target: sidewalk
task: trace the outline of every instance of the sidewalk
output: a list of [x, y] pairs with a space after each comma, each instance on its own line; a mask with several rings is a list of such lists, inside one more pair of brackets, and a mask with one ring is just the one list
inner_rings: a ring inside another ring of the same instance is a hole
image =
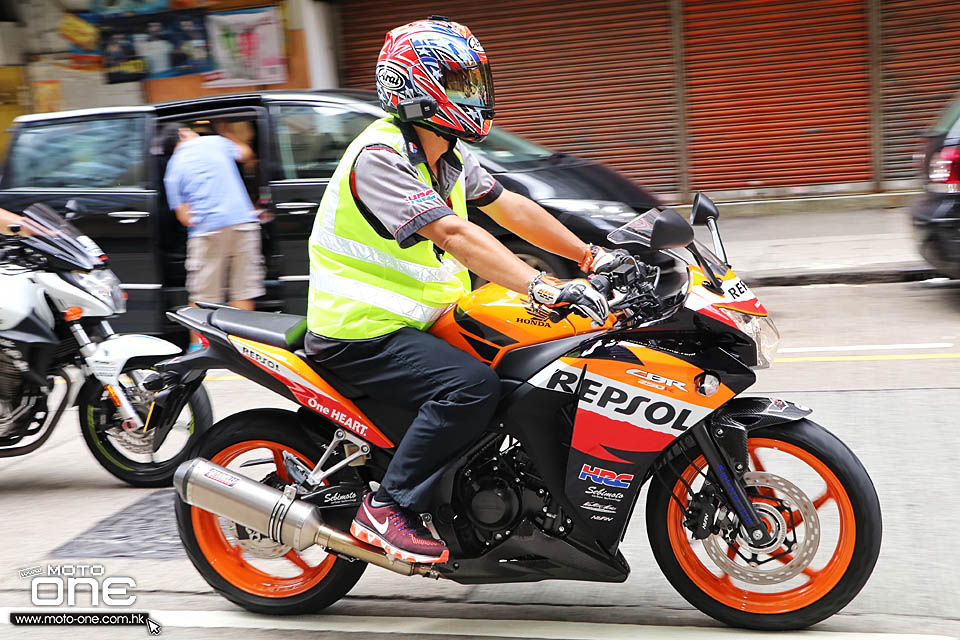
[[[868, 209], [848, 211], [789, 213], [744, 216], [724, 215], [724, 208], [721, 204], [719, 226], [728, 258], [735, 272], [752, 286], [774, 286], [828, 283], [871, 283], [921, 280], [936, 277], [936, 273], [918, 254], [912, 234], [911, 221], [906, 207], [891, 209]], [[697, 228], [697, 237], [709, 247], [714, 246], [707, 228]]]

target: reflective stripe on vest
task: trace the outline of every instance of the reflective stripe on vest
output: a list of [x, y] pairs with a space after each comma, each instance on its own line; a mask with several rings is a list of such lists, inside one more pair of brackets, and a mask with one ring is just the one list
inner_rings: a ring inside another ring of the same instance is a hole
[[[310, 239], [310, 287], [308, 299], [308, 324], [311, 331], [324, 336], [341, 339], [359, 339], [380, 336], [405, 326], [426, 330], [451, 305], [470, 289], [469, 272], [449, 254], [438, 260], [432, 241], [425, 240], [403, 250], [394, 239], [381, 237], [363, 217], [350, 189], [350, 174], [357, 156], [369, 144], [385, 144], [404, 155], [404, 141], [401, 131], [385, 118], [373, 123], [351, 143], [345, 152], [323, 196]], [[461, 174], [451, 191], [449, 201], [458, 217], [466, 218], [466, 204]], [[432, 187], [430, 175], [424, 163], [416, 167], [426, 188]]]

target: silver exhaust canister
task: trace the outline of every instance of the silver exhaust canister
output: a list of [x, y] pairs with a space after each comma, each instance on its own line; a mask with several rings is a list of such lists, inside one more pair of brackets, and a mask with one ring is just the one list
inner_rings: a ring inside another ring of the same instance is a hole
[[181, 463], [175, 473], [173, 483], [181, 499], [191, 505], [225, 518], [267, 536], [272, 540], [301, 551], [315, 544], [327, 550], [386, 568], [403, 575], [431, 575], [438, 577], [430, 565], [415, 565], [388, 557], [380, 550], [324, 524], [317, 509], [311, 504], [296, 498], [296, 491], [291, 484], [281, 491], [238, 474], [202, 458], [196, 458]]

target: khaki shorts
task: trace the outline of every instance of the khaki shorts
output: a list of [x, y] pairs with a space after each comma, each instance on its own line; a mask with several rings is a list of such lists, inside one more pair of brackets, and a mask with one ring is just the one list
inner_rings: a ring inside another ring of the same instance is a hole
[[[249, 300], [264, 294], [265, 267], [261, 247], [261, 235], [259, 223], [245, 223], [225, 227], [209, 233], [189, 237], [187, 241], [187, 254], [185, 268], [187, 273], [186, 284], [190, 301], [220, 303], [230, 300]], [[229, 287], [229, 297], [223, 295]]]

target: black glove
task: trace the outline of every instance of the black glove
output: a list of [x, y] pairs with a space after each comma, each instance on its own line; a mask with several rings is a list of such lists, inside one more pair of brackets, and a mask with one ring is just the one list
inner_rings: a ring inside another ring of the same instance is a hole
[[601, 326], [605, 323], [610, 312], [608, 303], [603, 294], [596, 290], [588, 280], [582, 279], [577, 279], [562, 281], [541, 273], [531, 281], [529, 289], [529, 296], [531, 300], [552, 309], [569, 310], [582, 316], [591, 319], [595, 325]]
[[631, 255], [626, 251], [622, 249], [608, 250], [598, 246], [590, 244], [584, 258], [579, 265], [580, 269], [586, 273], [593, 273], [598, 274], [612, 271], [630, 259]]

